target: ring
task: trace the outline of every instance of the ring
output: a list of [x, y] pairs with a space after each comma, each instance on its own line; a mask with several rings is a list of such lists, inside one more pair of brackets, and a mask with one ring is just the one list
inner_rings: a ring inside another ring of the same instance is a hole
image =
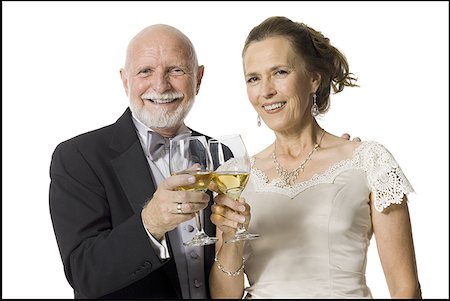
[[177, 203], [177, 214], [182, 214], [183, 213], [182, 210], [182, 203], [178, 202], [180, 203]]

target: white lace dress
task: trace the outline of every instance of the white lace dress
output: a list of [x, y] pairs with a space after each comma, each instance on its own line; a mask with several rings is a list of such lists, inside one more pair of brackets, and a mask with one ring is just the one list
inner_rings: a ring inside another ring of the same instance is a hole
[[245, 249], [246, 264], [245, 269], [250, 286], [245, 289], [247, 293], [246, 298], [372, 298], [370, 290], [366, 284], [365, 276], [367, 251], [372, 235], [371, 212], [369, 204], [369, 193], [374, 193], [376, 210], [381, 211], [392, 203], [401, 203], [403, 195], [414, 191], [392, 155], [386, 148], [377, 142], [365, 141], [356, 148], [351, 158], [334, 164], [324, 173], [288, 188], [279, 187], [279, 181], [275, 179], [269, 183], [266, 175], [253, 166], [248, 184], [242, 195], [251, 206], [252, 216], [249, 232], [261, 234], [261, 238], [247, 242]]

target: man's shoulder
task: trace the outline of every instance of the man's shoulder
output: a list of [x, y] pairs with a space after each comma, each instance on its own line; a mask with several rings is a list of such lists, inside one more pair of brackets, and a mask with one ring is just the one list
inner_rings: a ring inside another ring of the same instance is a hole
[[111, 135], [114, 124], [110, 124], [90, 131], [79, 134], [73, 137], [61, 142], [60, 144], [86, 144], [98, 142], [100, 140], [102, 140]]
[[212, 137], [208, 135], [201, 132], [199, 132], [188, 127], [188, 128], [192, 133], [193, 136], [205, 136], [208, 140], [212, 138]]
[[[123, 129], [128, 128], [132, 129], [132, 122], [130, 116], [132, 115], [127, 116], [127, 110], [116, 122], [82, 133], [72, 137], [59, 143], [58, 148], [63, 148], [70, 145], [75, 146], [78, 148], [91, 148], [94, 146], [104, 145], [108, 145], [111, 141], [112, 137], [119, 131], [129, 131]], [[122, 125], [126, 122], [129, 125]], [[130, 120], [126, 121], [127, 117]]]

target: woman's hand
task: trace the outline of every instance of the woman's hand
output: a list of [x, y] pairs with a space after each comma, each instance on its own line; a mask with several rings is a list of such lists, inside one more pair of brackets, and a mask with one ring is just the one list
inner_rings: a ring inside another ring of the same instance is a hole
[[[220, 193], [214, 197], [214, 204], [211, 209], [212, 212], [211, 217], [211, 221], [222, 231], [224, 240], [232, 237], [235, 233], [239, 225], [240, 224], [244, 224], [245, 228], [247, 228], [249, 224], [251, 216], [250, 213], [250, 207], [241, 196], [237, 201], [223, 194]], [[213, 183], [209, 188], [209, 189], [216, 192], [216, 188]]]

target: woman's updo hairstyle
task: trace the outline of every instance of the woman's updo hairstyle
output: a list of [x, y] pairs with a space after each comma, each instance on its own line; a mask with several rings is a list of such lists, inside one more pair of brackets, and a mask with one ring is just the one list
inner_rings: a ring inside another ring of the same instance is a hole
[[329, 39], [322, 34], [303, 23], [294, 22], [285, 17], [274, 16], [267, 19], [252, 29], [246, 40], [242, 54], [243, 56], [251, 43], [263, 40], [272, 37], [281, 36], [287, 38], [291, 43], [293, 47], [303, 59], [309, 72], [318, 72], [321, 76], [321, 82], [316, 94], [317, 98], [316, 101], [320, 113], [325, 113], [329, 108], [330, 91], [332, 87], [335, 94], [342, 91], [345, 86], [357, 86], [355, 83], [357, 79], [349, 71], [349, 67], [346, 58], [340, 51], [330, 44]]

